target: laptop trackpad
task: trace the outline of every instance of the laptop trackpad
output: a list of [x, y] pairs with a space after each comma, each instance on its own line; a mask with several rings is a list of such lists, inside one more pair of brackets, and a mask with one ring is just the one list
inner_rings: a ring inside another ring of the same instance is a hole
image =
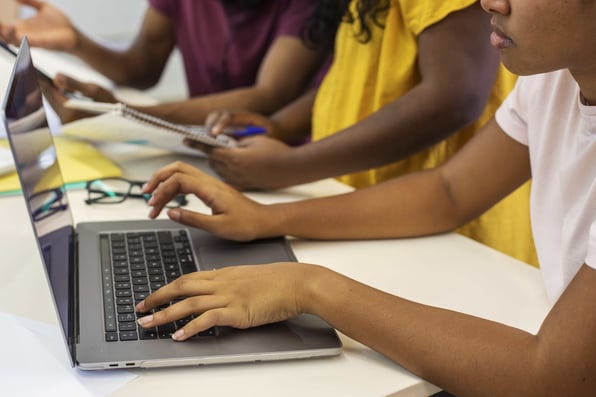
[[261, 264], [284, 261], [296, 261], [283, 240], [278, 241], [239, 243], [231, 243], [202, 246], [198, 248], [199, 261], [201, 270], [210, 270], [227, 266], [236, 265], [257, 264]]

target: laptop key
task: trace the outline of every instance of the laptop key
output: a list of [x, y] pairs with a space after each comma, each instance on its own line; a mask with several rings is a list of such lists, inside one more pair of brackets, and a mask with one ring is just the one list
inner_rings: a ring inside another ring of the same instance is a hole
[[194, 272], [197, 270], [195, 265], [193, 264], [195, 263], [184, 263], [181, 265], [182, 273], [185, 274], [186, 274]]
[[124, 313], [122, 314], [118, 314], [117, 318], [119, 323], [126, 322], [135, 322], [136, 320], [135, 315], [132, 313]]
[[156, 339], [159, 337], [155, 328], [147, 329], [140, 327], [138, 327], [138, 331], [139, 339], [144, 340], [152, 339]]
[[130, 305], [117, 305], [117, 312], [118, 314], [129, 313], [133, 313], [135, 312], [134, 307], [131, 303]]
[[137, 303], [147, 298], [148, 295], [149, 297], [149, 292], [141, 292], [139, 293], [135, 293], [134, 296], [135, 302]]
[[158, 241], [161, 243], [169, 243], [173, 241], [173, 239], [171, 233], [168, 231], [160, 231], [156, 234], [158, 234]]
[[133, 303], [133, 299], [130, 297], [125, 297], [121, 298], [117, 298], [116, 303], [118, 305], [132, 305]]
[[136, 331], [123, 331], [125, 332], [120, 332], [120, 340], [123, 341], [127, 341], [138, 340], [138, 335]]
[[108, 342], [113, 342], [118, 341], [118, 333], [116, 332], [106, 332], [105, 335], [105, 341]]
[[134, 322], [123, 322], [118, 325], [118, 330], [122, 332], [123, 331], [135, 331], [137, 328], [137, 324]]
[[159, 338], [163, 339], [167, 338], [171, 338], [171, 335], [175, 332], [176, 328], [174, 324], [173, 323], [169, 323], [158, 327]]

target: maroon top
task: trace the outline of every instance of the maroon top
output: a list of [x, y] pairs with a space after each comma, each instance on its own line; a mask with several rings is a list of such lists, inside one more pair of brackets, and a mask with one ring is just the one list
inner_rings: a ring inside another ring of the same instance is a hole
[[175, 28], [177, 44], [183, 59], [190, 96], [197, 96], [255, 84], [258, 71], [262, 61], [272, 43], [280, 36], [300, 36], [305, 22], [315, 7], [315, 0], [267, 0], [255, 11], [241, 9], [237, 6], [225, 5], [218, 0], [149, 0], [150, 6], [171, 19]]

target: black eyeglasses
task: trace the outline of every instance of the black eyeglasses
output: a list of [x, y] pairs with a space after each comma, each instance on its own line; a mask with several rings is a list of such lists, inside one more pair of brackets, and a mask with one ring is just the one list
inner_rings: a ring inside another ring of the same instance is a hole
[[[103, 178], [87, 181], [86, 186], [88, 197], [85, 201], [88, 204], [114, 204], [121, 203], [129, 198], [133, 198], [142, 199], [148, 202], [152, 195], [141, 192], [145, 182], [141, 181], [133, 181], [123, 178]], [[185, 195], [178, 194], [165, 206], [169, 208], [175, 208], [184, 206], [188, 204]], [[136, 187], [139, 192], [132, 192]]]
[[36, 222], [40, 221], [68, 208], [68, 206], [64, 199], [64, 193], [62, 188], [55, 188], [53, 189], [43, 190], [32, 195], [29, 199], [33, 206], [32, 215], [33, 220]]

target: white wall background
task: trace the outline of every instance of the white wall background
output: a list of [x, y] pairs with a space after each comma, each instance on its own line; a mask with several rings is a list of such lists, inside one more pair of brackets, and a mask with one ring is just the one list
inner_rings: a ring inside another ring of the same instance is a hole
[[[75, 24], [83, 30], [99, 37], [118, 40], [127, 39], [131, 37], [137, 30], [140, 25], [143, 14], [147, 6], [146, 0], [46, 0], [54, 4], [64, 11], [72, 20]], [[30, 9], [24, 6], [21, 14], [25, 16], [31, 13]]]
[[[120, 43], [126, 43], [132, 39], [140, 27], [147, 5], [146, 0], [45, 0], [56, 5], [68, 15], [77, 27], [94, 38]], [[187, 91], [183, 69], [179, 54], [175, 51], [158, 86], [146, 92], [151, 96], [164, 101], [180, 99], [187, 97]], [[21, 16], [25, 17], [31, 14], [32, 10], [24, 6], [21, 10]]]

